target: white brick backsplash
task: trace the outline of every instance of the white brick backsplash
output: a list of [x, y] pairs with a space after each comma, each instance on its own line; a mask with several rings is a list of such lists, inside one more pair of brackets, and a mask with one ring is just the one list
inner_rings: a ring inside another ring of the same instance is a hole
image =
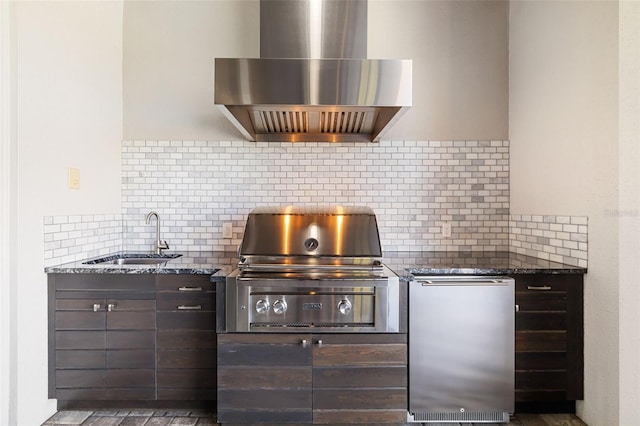
[[[509, 143], [505, 141], [384, 141], [376, 144], [276, 143], [254, 143], [242, 141], [123, 141], [122, 157], [123, 245], [129, 250], [150, 250], [155, 240], [155, 224], [145, 225], [144, 218], [150, 210], [158, 211], [161, 219], [162, 235], [175, 250], [235, 250], [240, 242], [247, 213], [256, 206], [298, 204], [321, 205], [367, 205], [376, 211], [384, 249], [388, 251], [409, 250], [504, 250], [508, 249], [509, 199]], [[452, 238], [442, 239], [440, 230], [443, 219], [452, 224]], [[233, 222], [232, 240], [222, 238], [222, 222]]]
[[84, 259], [90, 257], [98, 256], [122, 250], [122, 215], [118, 214], [111, 215], [61, 216], [44, 216], [44, 266], [46, 267]]
[[559, 216], [521, 215], [511, 214], [510, 219], [509, 230], [510, 250], [517, 253], [559, 262], [574, 266], [587, 267], [588, 251], [588, 218], [583, 216]]
[[[44, 216], [45, 267], [122, 250], [151, 251], [155, 241], [155, 222], [145, 224], [146, 213], [153, 210], [160, 214], [162, 238], [176, 251], [235, 251], [241, 240], [247, 213], [257, 205], [367, 205], [376, 211], [384, 251], [509, 251], [582, 267], [587, 267], [588, 218], [580, 216], [509, 215], [509, 141], [384, 141], [376, 144], [276, 143], [254, 143], [241, 141], [122, 141], [122, 215]], [[232, 222], [232, 239], [221, 238], [223, 222]], [[451, 223], [452, 237], [442, 239], [441, 232], [443, 222]]]

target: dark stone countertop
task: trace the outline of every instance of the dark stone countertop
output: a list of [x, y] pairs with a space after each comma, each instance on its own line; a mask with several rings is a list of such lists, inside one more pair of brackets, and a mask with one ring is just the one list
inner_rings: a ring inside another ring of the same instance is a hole
[[578, 267], [510, 252], [497, 251], [483, 252], [429, 251], [425, 252], [384, 252], [383, 262], [392, 270], [402, 277], [413, 275], [503, 275], [512, 274], [583, 274], [587, 272], [586, 268]]
[[[509, 252], [454, 252], [436, 251], [412, 252], [385, 252], [383, 258], [384, 264], [401, 277], [406, 279], [412, 275], [480, 275], [534, 274], [583, 274], [587, 272], [586, 268], [577, 267]], [[85, 273], [118, 274], [203, 274], [212, 275], [212, 281], [222, 280], [236, 268], [238, 260], [236, 252], [175, 252], [183, 255], [164, 264], [142, 265], [87, 264], [83, 263], [96, 258], [82, 260], [45, 268], [45, 273]], [[122, 253], [113, 253], [108, 256], [115, 256]], [[174, 253], [168, 250], [167, 254]]]
[[[177, 252], [167, 251], [166, 254], [181, 254], [181, 256], [168, 261], [164, 264], [141, 265], [131, 264], [122, 265], [106, 264], [87, 264], [83, 263], [93, 259], [107, 257], [106, 255], [97, 257], [45, 268], [45, 273], [88, 273], [111, 274], [195, 274], [210, 275], [223, 278], [237, 267], [237, 254], [233, 252]], [[116, 253], [112, 253], [107, 256], [114, 256], [124, 253], [133, 253], [127, 251]]]

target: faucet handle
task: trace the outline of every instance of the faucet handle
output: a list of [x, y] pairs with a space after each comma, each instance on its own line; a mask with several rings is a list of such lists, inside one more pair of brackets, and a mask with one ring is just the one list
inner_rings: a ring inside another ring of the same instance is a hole
[[163, 249], [168, 249], [170, 248], [167, 242], [165, 241], [161, 241], [163, 242], [159, 242], [159, 244], [158, 248]]

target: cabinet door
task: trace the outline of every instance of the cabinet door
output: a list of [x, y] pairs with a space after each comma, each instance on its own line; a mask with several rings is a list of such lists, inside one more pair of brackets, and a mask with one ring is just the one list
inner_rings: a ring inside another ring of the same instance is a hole
[[205, 400], [216, 401], [216, 345], [215, 322], [215, 287], [210, 281], [208, 275], [162, 275], [157, 277], [157, 307], [158, 341], [157, 359], [158, 375], [158, 400]]
[[406, 421], [407, 411], [407, 336], [403, 334], [329, 334], [313, 336], [313, 423], [401, 423]]
[[55, 397], [62, 400], [85, 399], [103, 399], [107, 396], [105, 391], [106, 375], [106, 300], [98, 297], [81, 299], [56, 299], [54, 303], [54, 325], [55, 363], [54, 367]]
[[307, 334], [219, 334], [218, 339], [218, 422], [223, 423], [312, 423], [312, 359], [311, 336]]
[[91, 400], [100, 399], [127, 400], [134, 399], [151, 400], [155, 398], [155, 300], [103, 299], [98, 297], [90, 298], [96, 292], [87, 292], [85, 299], [56, 299], [54, 319], [55, 327], [55, 375], [56, 397], [61, 400]]
[[156, 300], [144, 300], [114, 299], [107, 299], [106, 332], [106, 366], [107, 370], [105, 378], [106, 399], [113, 400], [155, 400], [155, 356]]
[[569, 274], [565, 275], [553, 275], [538, 274], [516, 276], [516, 303], [519, 308], [516, 314], [516, 356], [515, 360], [516, 372], [516, 402], [545, 402], [577, 400], [583, 398], [583, 314], [582, 275]]

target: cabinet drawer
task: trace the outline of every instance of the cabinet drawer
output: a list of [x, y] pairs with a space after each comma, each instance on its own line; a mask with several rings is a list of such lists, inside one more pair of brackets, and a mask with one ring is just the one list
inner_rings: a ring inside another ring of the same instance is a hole
[[163, 311], [157, 313], [158, 329], [163, 330], [179, 329], [186, 330], [215, 330], [215, 313], [210, 311], [197, 311]]
[[157, 365], [159, 369], [187, 369], [191, 368], [196, 369], [216, 369], [216, 351], [212, 350], [159, 350], [157, 356]]
[[565, 292], [569, 290], [572, 285], [575, 285], [573, 275], [536, 274], [524, 274], [515, 276], [515, 292], [533, 292], [558, 291]]
[[156, 288], [159, 292], [170, 291], [185, 293], [198, 292], [215, 292], [215, 283], [210, 281], [210, 275], [182, 275], [178, 276], [172, 275], [161, 275], [163, 274], [157, 276], [156, 283]]
[[165, 292], [157, 294], [157, 310], [162, 311], [215, 311], [215, 293], [186, 293]]

